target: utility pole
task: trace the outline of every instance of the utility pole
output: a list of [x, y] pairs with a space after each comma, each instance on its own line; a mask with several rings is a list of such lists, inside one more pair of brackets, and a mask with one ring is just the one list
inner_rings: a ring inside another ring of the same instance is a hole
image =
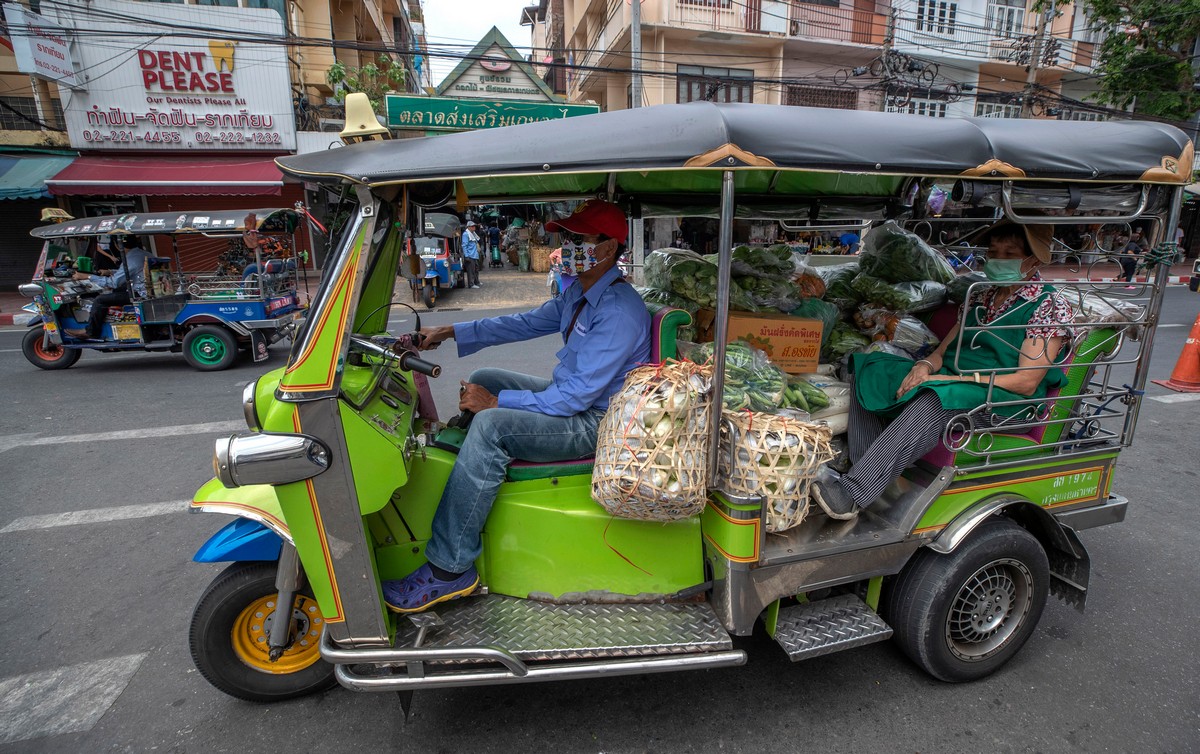
[[631, 40], [630, 44], [631, 66], [631, 108], [637, 108], [641, 106], [642, 98], [642, 82], [640, 61], [641, 55], [641, 0], [631, 0], [630, 4], [631, 10]]
[[1027, 70], [1027, 77], [1020, 118], [1032, 118], [1032, 105], [1037, 82], [1037, 74], [1041, 64], [1041, 59], [1046, 48], [1045, 39], [1051, 21], [1053, 17], [1053, 4], [1048, 4], [1047, 8], [1041, 15], [1039, 28], [1036, 35], [1032, 41], [1029, 63]]
[[[630, 67], [631, 71], [631, 108], [639, 108], [642, 102], [641, 51], [641, 0], [630, 0], [631, 37], [630, 46], [631, 63]], [[628, 250], [636, 265], [632, 271], [635, 284], [643, 284], [643, 268], [645, 260], [644, 223], [638, 212], [629, 217], [629, 239]]]
[[888, 14], [887, 25], [880, 58], [882, 64], [883, 86], [879, 107], [879, 111], [883, 112], [887, 110], [887, 102], [891, 85], [891, 76], [889, 67], [887, 63], [893, 47], [896, 27], [897, 9], [893, 6]]

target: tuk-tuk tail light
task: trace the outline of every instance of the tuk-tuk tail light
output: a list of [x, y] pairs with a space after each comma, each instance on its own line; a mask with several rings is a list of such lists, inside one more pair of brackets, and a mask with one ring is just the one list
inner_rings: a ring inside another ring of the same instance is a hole
[[281, 485], [296, 482], [317, 476], [328, 468], [330, 461], [329, 449], [316, 438], [295, 434], [260, 433], [235, 435], [216, 441], [213, 464], [215, 476], [228, 488], [259, 484]]

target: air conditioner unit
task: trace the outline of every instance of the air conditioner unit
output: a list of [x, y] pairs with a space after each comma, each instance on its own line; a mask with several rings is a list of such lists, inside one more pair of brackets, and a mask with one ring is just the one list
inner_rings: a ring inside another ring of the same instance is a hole
[[340, 133], [345, 127], [345, 119], [325, 118], [320, 118], [319, 121], [320, 131], [328, 133]]

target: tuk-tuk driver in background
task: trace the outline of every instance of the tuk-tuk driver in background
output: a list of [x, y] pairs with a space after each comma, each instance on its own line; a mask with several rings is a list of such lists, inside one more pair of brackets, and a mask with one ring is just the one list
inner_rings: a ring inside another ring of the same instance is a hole
[[563, 262], [578, 279], [561, 294], [529, 312], [422, 329], [423, 349], [434, 348], [444, 340], [455, 339], [459, 356], [469, 355], [489, 346], [520, 342], [557, 333], [564, 343], [550, 379], [493, 368], [473, 372], [460, 390], [460, 409], [476, 413], [439, 503], [426, 552], [428, 562], [403, 579], [383, 582], [383, 593], [390, 610], [403, 613], [418, 612], [440, 602], [468, 595], [480, 581], [474, 563], [481, 551], [481, 533], [511, 460], [541, 462], [571, 460], [594, 455], [599, 425], [611, 396], [620, 390], [628, 372], [650, 359], [650, 317], [639, 294], [621, 276], [617, 264], [629, 230], [625, 215], [615, 204], [594, 200], [580, 205], [569, 218], [548, 224], [547, 228], [564, 234]]
[[152, 255], [143, 248], [139, 238], [135, 236], [121, 237], [117, 242], [122, 248], [123, 260], [111, 274], [107, 276], [84, 273], [74, 273], [74, 280], [89, 280], [111, 290], [97, 296], [93, 301], [86, 330], [64, 329], [65, 334], [77, 338], [99, 339], [110, 306], [122, 306], [131, 303], [131, 292], [142, 298], [146, 295], [145, 262]]

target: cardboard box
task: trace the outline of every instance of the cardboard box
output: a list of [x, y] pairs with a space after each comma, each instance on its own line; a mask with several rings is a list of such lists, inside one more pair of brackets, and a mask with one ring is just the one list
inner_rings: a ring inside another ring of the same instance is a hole
[[[740, 339], [765, 352], [772, 362], [788, 373], [797, 374], [815, 372], [819, 362], [823, 325], [823, 321], [777, 314], [730, 312], [727, 343]], [[711, 342], [715, 336], [715, 311], [701, 308], [697, 316], [698, 341]]]

